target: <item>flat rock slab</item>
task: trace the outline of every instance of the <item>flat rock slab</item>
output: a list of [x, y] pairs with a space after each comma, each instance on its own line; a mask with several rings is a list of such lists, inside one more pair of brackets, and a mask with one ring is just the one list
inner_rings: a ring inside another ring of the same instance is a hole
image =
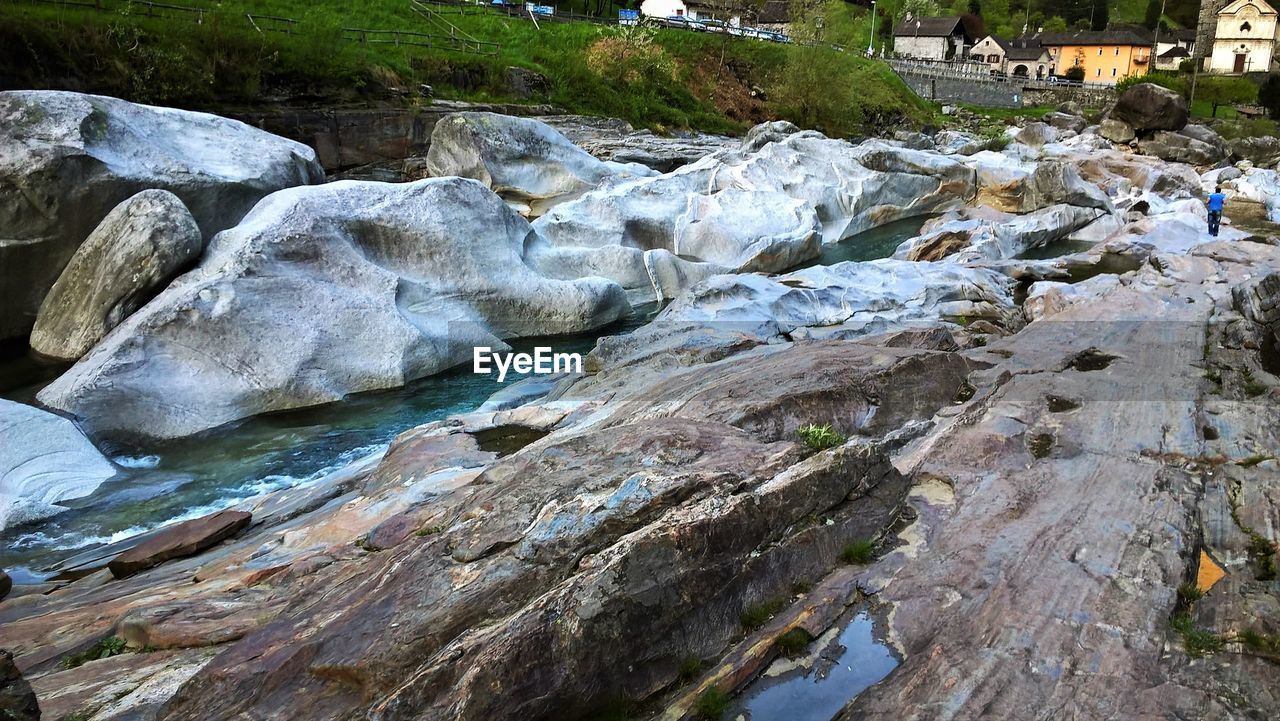
[[157, 565], [171, 559], [194, 555], [234, 535], [249, 525], [252, 517], [250, 513], [242, 511], [223, 511], [177, 524], [158, 535], [122, 554], [108, 564], [108, 568], [116, 578], [124, 578]]

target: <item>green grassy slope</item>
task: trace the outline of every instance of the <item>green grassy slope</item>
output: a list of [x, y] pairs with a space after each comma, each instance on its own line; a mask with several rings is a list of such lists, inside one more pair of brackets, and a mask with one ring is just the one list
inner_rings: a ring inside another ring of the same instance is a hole
[[[411, 11], [408, 0], [365, 0], [361, 3], [295, 0], [170, 1], [211, 10], [200, 25], [182, 17], [149, 18], [142, 7], [117, 0], [102, 0], [113, 12], [100, 12], [81, 7], [0, 0], [0, 88], [55, 87], [106, 93], [144, 102], [208, 109], [259, 104], [277, 99], [335, 102], [389, 98], [388, 88], [412, 88], [428, 82], [440, 97], [475, 100], [513, 100], [505, 72], [511, 65], [537, 71], [550, 79], [551, 91], [530, 101], [551, 102], [573, 112], [623, 117], [640, 126], [732, 132], [766, 119], [791, 116], [790, 109], [771, 99], [795, 48], [757, 40], [675, 30], [636, 33], [584, 23], [543, 23], [540, 30], [527, 20], [480, 12], [445, 16], [472, 37], [502, 45], [497, 56], [488, 57], [437, 49], [386, 44], [364, 45], [341, 39], [343, 27], [434, 32], [431, 24]], [[856, 84], [846, 107], [834, 108], [816, 124], [834, 132], [848, 133], [929, 122], [933, 109], [910, 94], [885, 67], [855, 55], [823, 49], [819, 61], [830, 68], [830, 82]], [[245, 19], [245, 12], [297, 19], [296, 34], [257, 31]]]

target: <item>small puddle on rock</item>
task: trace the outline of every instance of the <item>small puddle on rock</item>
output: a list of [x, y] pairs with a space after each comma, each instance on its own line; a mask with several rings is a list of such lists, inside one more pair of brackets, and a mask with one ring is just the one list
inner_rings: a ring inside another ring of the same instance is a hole
[[866, 610], [855, 615], [845, 628], [822, 650], [812, 667], [802, 666], [775, 676], [763, 676], [747, 688], [723, 718], [750, 721], [830, 721], [855, 697], [887, 676], [900, 663], [889, 648], [875, 637], [873, 619]]
[[472, 433], [481, 451], [494, 452], [500, 457], [507, 456], [548, 435], [548, 431], [524, 426], [512, 425], [505, 425]]

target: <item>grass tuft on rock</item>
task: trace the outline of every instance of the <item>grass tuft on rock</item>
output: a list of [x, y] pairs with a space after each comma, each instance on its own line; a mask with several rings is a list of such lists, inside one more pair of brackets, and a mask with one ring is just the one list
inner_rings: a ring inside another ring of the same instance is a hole
[[812, 636], [802, 628], [797, 627], [790, 630], [785, 634], [778, 638], [775, 644], [779, 652], [783, 655], [789, 657], [794, 657], [800, 655], [808, 646], [812, 640]]
[[89, 648], [83, 651], [66, 656], [62, 662], [63, 669], [74, 669], [90, 661], [104, 659], [124, 653], [126, 646], [125, 640], [113, 635], [101, 639]]
[[797, 432], [803, 443], [810, 448], [816, 450], [823, 450], [842, 445], [848, 438], [835, 430], [831, 424], [820, 425], [810, 424], [798, 428]]
[[840, 558], [844, 563], [854, 565], [864, 565], [874, 560], [875, 554], [875, 542], [871, 539], [864, 539], [849, 543], [841, 551]]
[[1223, 647], [1225, 641], [1217, 634], [1209, 630], [1196, 627], [1191, 616], [1183, 614], [1175, 617], [1171, 623], [1172, 628], [1182, 637], [1184, 647], [1188, 655], [1195, 657], [1204, 656], [1219, 652]]
[[771, 599], [764, 602], [747, 607], [740, 615], [741, 625], [748, 631], [753, 631], [761, 627], [783, 607], [785, 602], [781, 599]]
[[678, 677], [681, 683], [686, 683], [691, 681], [698, 677], [705, 670], [705, 664], [702, 659], [695, 657], [687, 657], [681, 661], [678, 671]]
[[726, 693], [715, 687], [711, 687], [699, 695], [693, 706], [692, 712], [693, 718], [699, 721], [716, 721], [721, 718], [729, 706], [730, 698]]

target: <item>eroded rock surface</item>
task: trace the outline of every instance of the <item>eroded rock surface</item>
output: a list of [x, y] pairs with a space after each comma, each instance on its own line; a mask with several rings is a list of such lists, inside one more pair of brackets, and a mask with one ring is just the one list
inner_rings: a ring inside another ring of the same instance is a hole
[[77, 428], [72, 421], [28, 405], [0, 399], [0, 529], [19, 523], [40, 519], [64, 510], [57, 502], [87, 495], [116, 473], [116, 469]]
[[183, 436], [254, 414], [333, 401], [356, 391], [395, 387], [471, 358], [474, 345], [504, 347], [502, 337], [575, 332], [608, 324], [630, 309], [618, 285], [598, 277], [569, 282], [543, 279], [520, 258], [531, 232], [528, 224], [477, 181], [446, 177], [402, 185], [349, 181], [285, 190], [263, 201], [240, 225], [217, 236], [197, 269], [185, 275], [113, 331], [90, 354], [39, 394], [41, 402], [79, 417], [93, 432], [161, 437]]
[[277, 189], [324, 180], [312, 149], [235, 121], [208, 114], [139, 105], [113, 98], [58, 91], [7, 91], [0, 94], [0, 135], [9, 140], [0, 149], [0, 274], [0, 339], [22, 335], [30, 329], [45, 295], [76, 250], [113, 207], [144, 189], [157, 188], [171, 191], [181, 199], [196, 220], [205, 239], [236, 224], [258, 200]]
[[200, 229], [181, 201], [173, 194], [163, 190], [146, 190], [126, 200], [111, 211], [78, 249], [42, 303], [30, 340], [31, 347], [42, 355], [64, 360], [75, 360], [84, 355], [111, 330], [159, 292], [173, 277], [197, 260], [203, 248]]

